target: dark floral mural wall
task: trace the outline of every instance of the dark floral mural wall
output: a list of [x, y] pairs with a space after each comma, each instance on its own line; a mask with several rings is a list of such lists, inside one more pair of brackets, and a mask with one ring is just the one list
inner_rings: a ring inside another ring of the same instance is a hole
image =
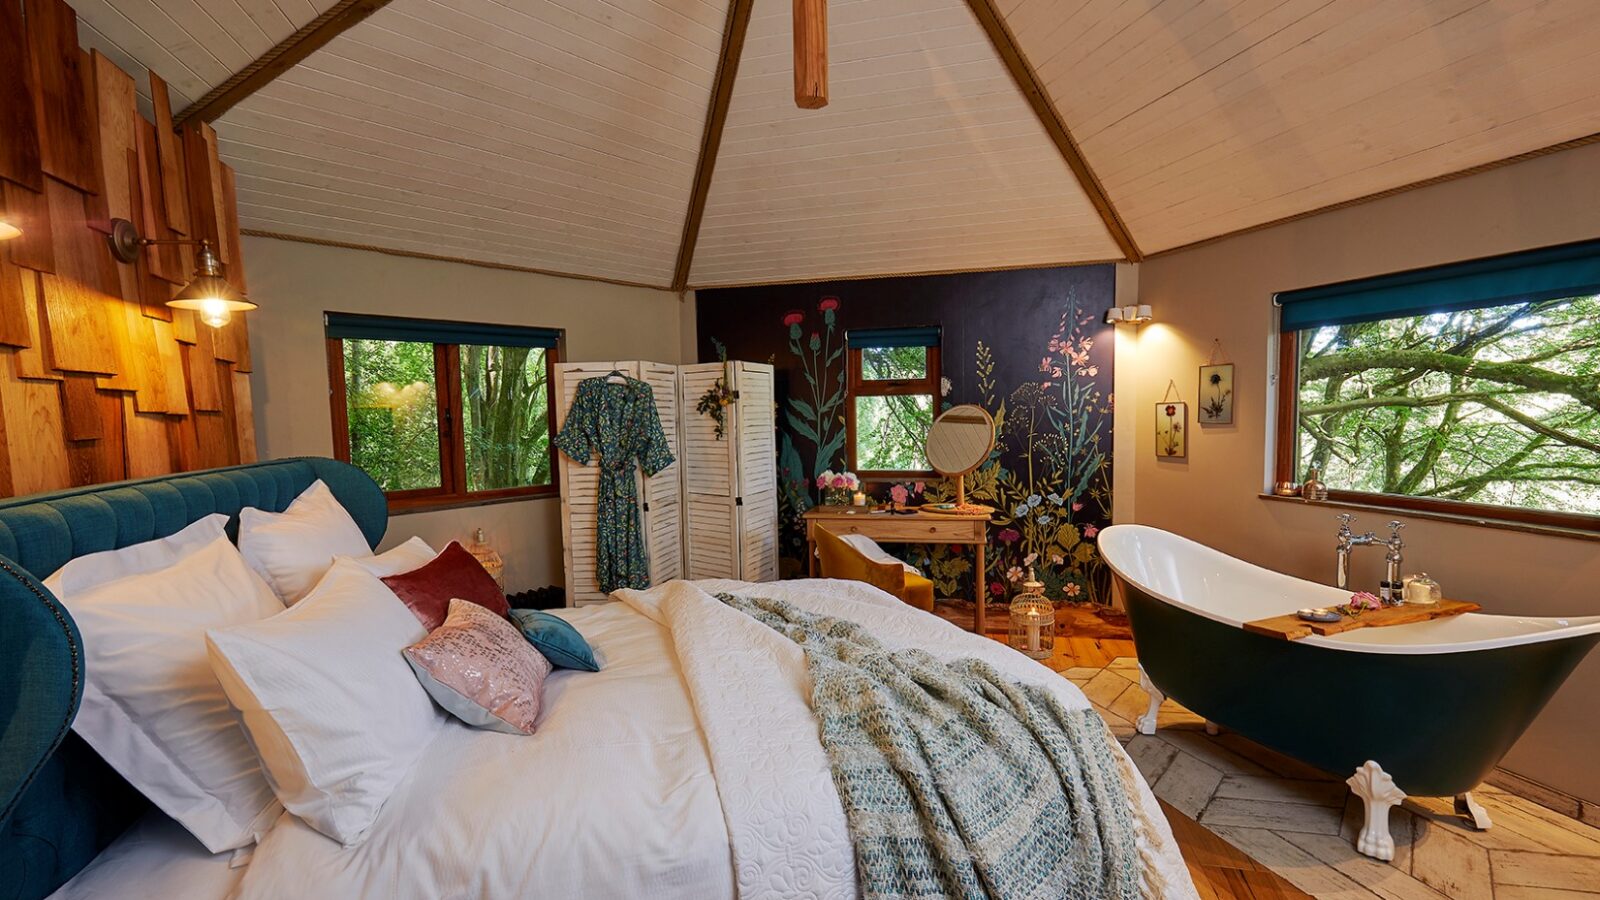
[[[805, 540], [801, 515], [820, 499], [815, 478], [825, 470], [845, 469], [846, 333], [849, 329], [937, 326], [941, 329], [941, 409], [962, 403], [980, 403], [996, 420], [997, 442], [987, 462], [967, 478], [969, 499], [995, 506], [985, 573], [974, 573], [970, 550], [940, 546], [888, 546], [932, 577], [941, 596], [971, 597], [978, 577], [992, 599], [1011, 597], [1032, 567], [1052, 598], [1109, 602], [1109, 577], [1093, 543], [1111, 513], [1113, 339], [1103, 315], [1114, 301], [1114, 269], [1109, 265], [708, 290], [696, 292], [700, 360], [727, 358], [773, 362], [776, 368], [780, 458], [782, 549], [786, 576], [804, 573]], [[937, 479], [868, 484], [868, 493], [909, 503], [951, 498], [954, 485]]]

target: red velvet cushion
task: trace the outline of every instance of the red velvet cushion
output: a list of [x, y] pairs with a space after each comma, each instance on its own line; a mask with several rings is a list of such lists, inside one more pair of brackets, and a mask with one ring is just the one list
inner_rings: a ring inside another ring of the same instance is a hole
[[399, 597], [430, 632], [444, 623], [451, 599], [458, 598], [478, 604], [502, 616], [509, 615], [509, 605], [503, 592], [474, 556], [457, 542], [453, 541], [430, 562], [412, 571], [382, 578], [383, 582]]

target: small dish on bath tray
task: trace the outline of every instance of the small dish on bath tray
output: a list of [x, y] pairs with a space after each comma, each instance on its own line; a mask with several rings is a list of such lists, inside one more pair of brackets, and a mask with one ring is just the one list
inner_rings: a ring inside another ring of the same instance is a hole
[[1296, 611], [1297, 618], [1308, 621], [1329, 623], [1339, 621], [1342, 617], [1340, 613], [1331, 608], [1307, 608]]

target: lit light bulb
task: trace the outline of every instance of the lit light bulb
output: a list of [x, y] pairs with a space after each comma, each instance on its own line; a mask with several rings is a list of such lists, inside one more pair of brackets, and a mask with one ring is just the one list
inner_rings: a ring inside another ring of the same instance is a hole
[[9, 240], [22, 236], [22, 230], [3, 217], [0, 217], [0, 241]]
[[203, 323], [214, 328], [220, 328], [227, 325], [231, 320], [231, 314], [228, 303], [221, 299], [203, 299], [201, 303], [199, 314]]

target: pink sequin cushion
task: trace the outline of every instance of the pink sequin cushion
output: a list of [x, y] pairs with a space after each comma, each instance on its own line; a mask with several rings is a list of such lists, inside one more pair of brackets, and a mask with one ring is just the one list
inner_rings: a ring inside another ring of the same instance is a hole
[[530, 644], [510, 621], [474, 602], [452, 598], [443, 624], [402, 652], [425, 689], [438, 704], [469, 725], [514, 734], [532, 734], [540, 709], [544, 682], [552, 669], [551, 663]]

